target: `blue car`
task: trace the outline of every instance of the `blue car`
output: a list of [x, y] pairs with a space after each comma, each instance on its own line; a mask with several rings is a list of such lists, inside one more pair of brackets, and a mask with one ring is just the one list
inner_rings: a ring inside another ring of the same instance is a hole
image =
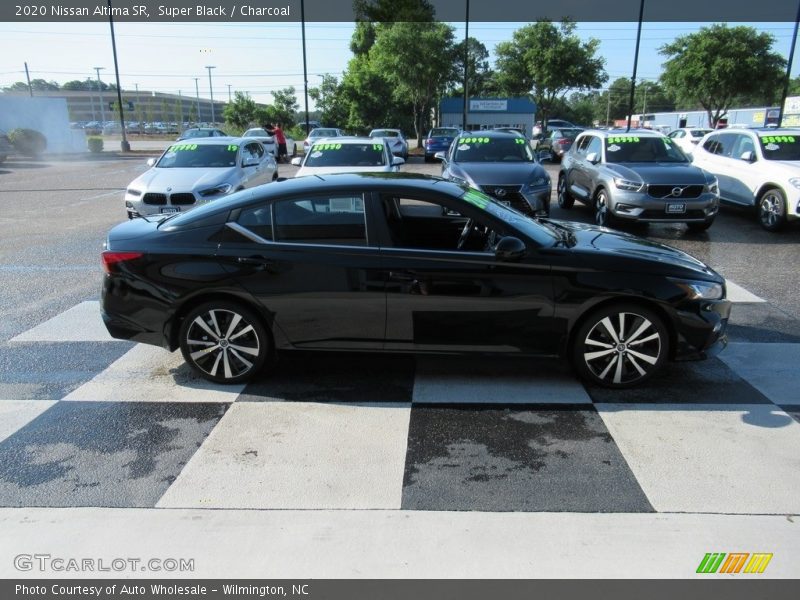
[[449, 150], [451, 143], [460, 133], [460, 129], [453, 127], [441, 127], [431, 129], [428, 134], [424, 142], [425, 146], [425, 152], [424, 156], [425, 162], [429, 162], [433, 160], [436, 153], [440, 151], [445, 151]]

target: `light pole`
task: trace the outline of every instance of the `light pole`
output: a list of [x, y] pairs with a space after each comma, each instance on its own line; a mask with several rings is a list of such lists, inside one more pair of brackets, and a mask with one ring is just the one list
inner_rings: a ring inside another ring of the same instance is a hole
[[109, 21], [112, 45], [112, 50], [114, 61], [115, 78], [117, 90], [118, 109], [121, 129], [121, 149], [124, 153], [130, 151], [130, 145], [127, 139], [125, 125], [124, 112], [117, 54], [116, 50], [115, 33], [113, 19], [112, 0], [107, 0], [107, 4], [109, 11]]
[[231, 93], [231, 89], [232, 85], [231, 84], [227, 84], [229, 95], [229, 102], [230, 104], [232, 100]]
[[105, 121], [104, 108], [103, 103], [104, 103], [101, 84], [100, 76], [99, 72], [105, 68], [103, 67], [94, 67], [95, 72], [96, 70], [97, 78], [98, 90], [100, 99], [101, 115], [101, 121], [105, 126]]
[[196, 99], [197, 111], [196, 122], [201, 122], [200, 108], [199, 89], [199, 78], [194, 78], [196, 86]]
[[213, 95], [213, 89], [211, 75], [211, 70], [216, 66], [208, 66], [204, 67], [208, 70], [209, 86], [210, 91], [211, 111], [211, 118], [212, 126], [215, 122], [215, 113]]

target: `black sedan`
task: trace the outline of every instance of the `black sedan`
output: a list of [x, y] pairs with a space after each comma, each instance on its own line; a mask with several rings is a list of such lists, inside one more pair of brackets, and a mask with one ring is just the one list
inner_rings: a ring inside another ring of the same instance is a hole
[[531, 215], [548, 216], [550, 206], [551, 180], [544, 168], [536, 159], [527, 140], [518, 134], [494, 130], [464, 133], [454, 140], [448, 151], [436, 153], [435, 157], [442, 161], [442, 177], [480, 189], [489, 195], [521, 212]]
[[102, 316], [112, 337], [181, 349], [186, 361], [205, 378], [217, 382], [241, 382], [255, 376], [275, 350], [304, 349], [439, 353], [497, 353], [526, 356], [561, 356], [571, 361], [581, 378], [610, 387], [628, 387], [648, 379], [670, 359], [706, 356], [723, 347], [730, 304], [725, 298], [725, 280], [708, 266], [679, 250], [597, 226], [530, 218], [475, 189], [436, 177], [400, 173], [335, 175], [294, 179], [246, 190], [177, 216], [140, 218], [118, 225], [109, 233], [103, 262]]

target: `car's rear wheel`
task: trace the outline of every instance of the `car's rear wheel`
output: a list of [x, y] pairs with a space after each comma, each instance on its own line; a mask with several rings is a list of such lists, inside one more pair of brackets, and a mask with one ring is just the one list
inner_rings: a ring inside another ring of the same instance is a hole
[[186, 362], [205, 379], [219, 383], [238, 383], [246, 381], [256, 375], [263, 366], [272, 348], [271, 338], [257, 315], [245, 307], [235, 303], [223, 301], [213, 301], [198, 306], [186, 315], [182, 323], [179, 334], [180, 348]]
[[609, 388], [624, 388], [634, 386], [644, 382], [655, 374], [663, 367], [669, 352], [669, 336], [663, 321], [655, 312], [640, 306], [620, 304], [604, 308], [592, 314], [580, 326], [573, 339], [572, 354], [573, 363], [580, 377], [590, 382]]
[[557, 189], [557, 199], [559, 207], [563, 209], [568, 210], [573, 207], [575, 199], [569, 192], [566, 185], [566, 176], [562, 173], [559, 177]]
[[761, 195], [758, 202], [758, 217], [762, 227], [768, 231], [774, 232], [779, 230], [785, 225], [786, 219], [786, 199], [784, 193], [779, 188], [768, 188]]
[[614, 217], [610, 210], [608, 197], [607, 193], [604, 189], [600, 189], [596, 194], [595, 199], [595, 221], [597, 225], [605, 227], [612, 227], [614, 223]]

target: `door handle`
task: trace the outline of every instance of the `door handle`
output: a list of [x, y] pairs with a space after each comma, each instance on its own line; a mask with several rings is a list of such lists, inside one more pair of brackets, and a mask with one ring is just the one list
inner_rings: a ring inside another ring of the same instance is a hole
[[411, 282], [417, 279], [413, 273], [405, 271], [389, 271], [389, 279], [394, 281], [398, 281]]

